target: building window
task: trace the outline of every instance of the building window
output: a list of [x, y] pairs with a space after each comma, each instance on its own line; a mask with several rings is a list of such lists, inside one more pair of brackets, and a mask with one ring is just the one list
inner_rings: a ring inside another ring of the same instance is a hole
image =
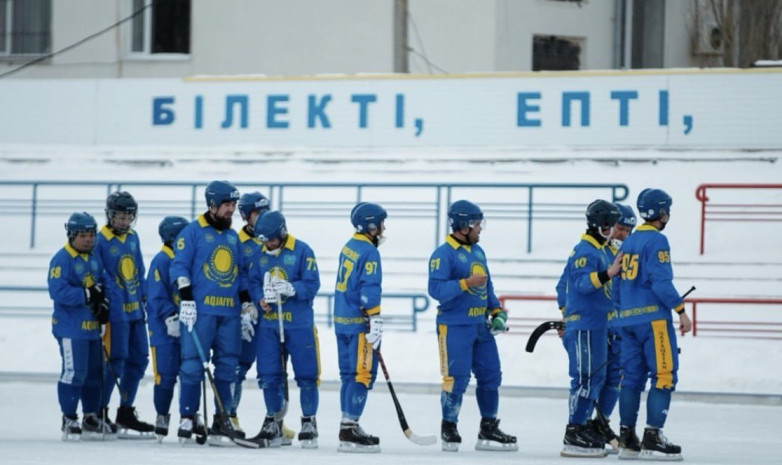
[[190, 24], [191, 0], [132, 0], [132, 12], [143, 10], [143, 12], [134, 17], [130, 22], [130, 51], [134, 54], [190, 54]]
[[32, 56], [48, 54], [51, 50], [51, 0], [0, 0], [0, 56]]
[[541, 71], [548, 70], [552, 71], [567, 70], [580, 70], [581, 43], [580, 39], [567, 38], [548, 35], [535, 35], [533, 39], [533, 60], [532, 67], [533, 71]]

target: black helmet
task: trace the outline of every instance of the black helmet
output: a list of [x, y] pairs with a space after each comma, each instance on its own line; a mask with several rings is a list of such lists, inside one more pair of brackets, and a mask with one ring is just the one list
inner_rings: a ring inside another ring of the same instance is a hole
[[[132, 195], [125, 191], [118, 191], [110, 194], [107, 199], [105, 212], [107, 216], [107, 222], [114, 232], [119, 235], [127, 233], [130, 228], [135, 222], [138, 208], [138, 205]], [[112, 219], [116, 213], [128, 213], [132, 215], [132, 219], [127, 227], [119, 228], [115, 227], [112, 223]]]
[[598, 199], [594, 201], [587, 207], [586, 214], [587, 224], [589, 228], [597, 229], [606, 228], [611, 228], [617, 223], [621, 216], [619, 208], [615, 205], [607, 201]]

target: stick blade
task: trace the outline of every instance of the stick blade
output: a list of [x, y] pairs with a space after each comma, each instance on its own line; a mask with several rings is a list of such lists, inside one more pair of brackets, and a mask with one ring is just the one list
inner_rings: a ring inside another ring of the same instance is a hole
[[437, 439], [435, 435], [425, 436], [421, 436], [414, 434], [409, 428], [404, 431], [405, 436], [412, 442], [418, 445], [422, 446], [426, 446], [433, 445], [437, 443]]

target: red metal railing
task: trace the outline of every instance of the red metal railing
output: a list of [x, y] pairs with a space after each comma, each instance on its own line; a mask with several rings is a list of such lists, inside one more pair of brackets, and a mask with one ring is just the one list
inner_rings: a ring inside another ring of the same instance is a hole
[[782, 184], [702, 184], [697, 187], [695, 195], [697, 200], [701, 202], [700, 237], [700, 254], [703, 255], [705, 248], [705, 221], [742, 222], [782, 222], [782, 204], [766, 203], [746, 203], [747, 198], [742, 198], [742, 203], [710, 203], [707, 194], [707, 189], [782, 189]]
[[[776, 321], [706, 320], [701, 320], [698, 313], [698, 306], [702, 304], [733, 305], [750, 305], [754, 306], [767, 305], [774, 305], [782, 307], [782, 299], [772, 298], [713, 298], [702, 297], [685, 299], [685, 304], [691, 305], [692, 310], [690, 314], [693, 325], [692, 335], [696, 336], [703, 332], [718, 333], [724, 337], [733, 337], [738, 338], [745, 337], [775, 339], [782, 339], [782, 316]], [[502, 295], [498, 297], [502, 307], [506, 309], [506, 302], [511, 300], [518, 301], [556, 301], [556, 297], [544, 295]], [[540, 318], [517, 317], [517, 312], [513, 312], [511, 320], [511, 327], [526, 329], [531, 329], [544, 320]], [[549, 319], [557, 319], [558, 315], [553, 309]], [[521, 321], [518, 325], [513, 323]]]

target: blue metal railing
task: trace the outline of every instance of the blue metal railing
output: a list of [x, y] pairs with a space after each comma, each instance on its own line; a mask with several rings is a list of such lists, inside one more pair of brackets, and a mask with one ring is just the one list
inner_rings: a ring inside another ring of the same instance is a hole
[[[535, 202], [536, 194], [548, 191], [606, 191], [602, 195], [613, 202], [625, 200], [630, 192], [625, 184], [510, 183], [328, 183], [289, 182], [285, 183], [235, 183], [240, 190], [259, 190], [266, 193], [275, 208], [281, 210], [288, 216], [303, 216], [325, 218], [345, 217], [355, 203], [369, 198], [382, 204], [396, 218], [432, 220], [434, 233], [433, 248], [438, 245], [448, 228], [446, 210], [456, 194], [469, 198], [479, 204], [489, 218], [526, 221], [526, 252], [532, 252], [533, 221], [583, 219], [584, 208], [596, 197], [583, 198], [570, 202]], [[0, 181], [0, 190], [18, 186], [30, 188], [30, 194], [21, 196], [16, 190], [12, 191], [16, 198], [0, 194], [0, 214], [30, 215], [30, 248], [35, 248], [37, 219], [41, 216], [63, 216], [74, 210], [103, 210], [105, 196], [89, 196], [81, 189], [78, 198], [66, 196], [60, 189], [46, 195], [41, 191], [48, 188], [105, 188], [106, 194], [118, 189], [131, 189], [145, 212], [163, 216], [188, 212], [192, 219], [202, 210], [203, 201], [200, 194], [206, 183], [183, 181]], [[182, 190], [181, 194], [160, 195], [151, 200], [138, 196], [138, 191], [144, 189], [160, 190], [167, 189]], [[296, 200], [296, 190], [315, 190], [315, 194], [303, 200]], [[500, 195], [502, 200], [480, 200], [489, 194]], [[350, 191], [340, 196], [340, 191]], [[472, 195], [461, 194], [468, 191]]]

